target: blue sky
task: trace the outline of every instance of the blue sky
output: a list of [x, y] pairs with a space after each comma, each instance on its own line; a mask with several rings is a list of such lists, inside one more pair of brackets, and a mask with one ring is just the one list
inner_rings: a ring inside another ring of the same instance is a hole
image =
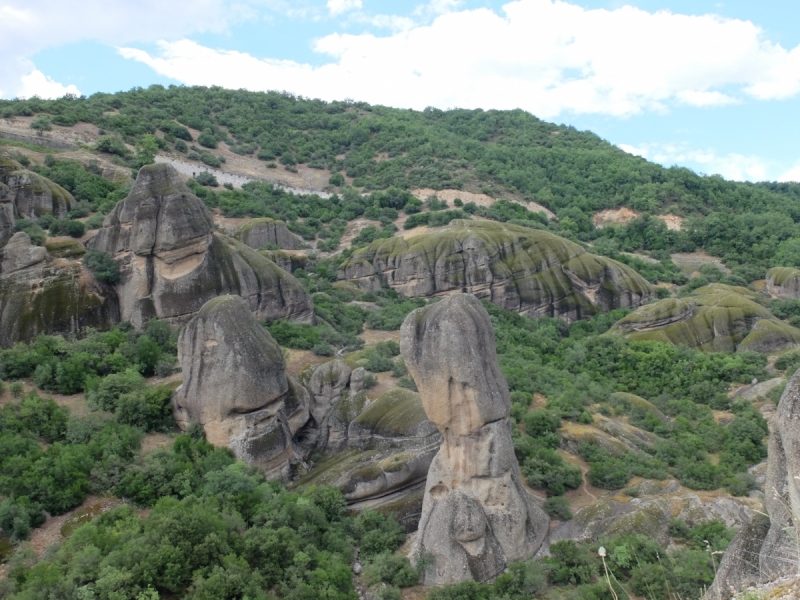
[[377, 0], [175, 0], [168, 4], [153, 0], [26, 0], [0, 0], [0, 51], [6, 59], [0, 69], [0, 97], [110, 92], [155, 84], [220, 85], [258, 90], [281, 89], [307, 97], [348, 98], [401, 107], [523, 108], [544, 119], [593, 131], [620, 147], [666, 165], [681, 164], [703, 173], [718, 173], [734, 179], [800, 180], [800, 28], [800, 3], [780, 1], [648, 0], [515, 0], [436, 0], [404, 2]]

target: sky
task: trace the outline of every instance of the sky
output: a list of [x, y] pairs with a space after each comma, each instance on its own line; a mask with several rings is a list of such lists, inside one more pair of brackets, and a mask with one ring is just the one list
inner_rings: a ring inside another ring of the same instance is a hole
[[461, 0], [137, 0], [0, 0], [0, 98], [87, 95], [153, 85], [214, 85], [258, 91], [279, 90], [309, 98], [348, 99], [404, 108], [522, 109], [548, 121], [592, 131], [620, 148], [667, 166], [676, 165], [737, 180], [800, 181], [800, 6], [800, 2], [785, 0]]

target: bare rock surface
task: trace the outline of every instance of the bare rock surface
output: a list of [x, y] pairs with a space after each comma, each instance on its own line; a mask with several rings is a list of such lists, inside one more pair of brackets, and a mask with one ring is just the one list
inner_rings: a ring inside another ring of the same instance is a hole
[[796, 372], [790, 379], [782, 395], [777, 409], [769, 421], [770, 427], [764, 506], [769, 521], [754, 521], [737, 534], [724, 556], [714, 583], [705, 596], [707, 600], [729, 597], [746, 586], [768, 582], [797, 573], [800, 562], [798, 543], [800, 528], [800, 372]]
[[418, 387], [426, 414], [443, 436], [442, 446], [432, 461], [426, 482], [419, 531], [411, 556], [417, 560], [423, 553], [433, 555], [433, 565], [423, 576], [424, 583], [430, 585], [472, 580], [486, 581], [500, 574], [510, 562], [527, 559], [541, 546], [550, 520], [522, 486], [511, 439], [509, 415], [510, 401], [508, 386], [497, 361], [494, 335], [488, 313], [473, 295], [459, 294], [413, 312], [404, 321], [401, 331], [401, 353]]
[[234, 236], [251, 248], [258, 249], [270, 245], [274, 245], [281, 249], [295, 250], [303, 247], [303, 241], [301, 237], [291, 232], [283, 221], [267, 218], [252, 219], [241, 226]]
[[788, 267], [776, 267], [769, 270], [766, 277], [766, 288], [767, 292], [776, 297], [794, 299], [800, 298], [800, 269]]
[[237, 240], [215, 233], [211, 215], [201, 200], [192, 193], [169, 164], [154, 164], [141, 168], [130, 194], [106, 218], [102, 229], [88, 243], [89, 247], [106, 252], [115, 258], [120, 269], [121, 280], [117, 285], [122, 319], [140, 327], [153, 317], [163, 318], [175, 324], [185, 324], [209, 299], [228, 294], [236, 294], [247, 300], [250, 309], [263, 321], [285, 318], [306, 322], [313, 322], [313, 306], [307, 293], [293, 277], [270, 260]]
[[238, 296], [227, 295], [208, 301], [180, 334], [178, 345], [184, 381], [173, 396], [174, 415], [179, 426], [185, 430], [193, 422], [202, 423], [211, 444], [229, 446], [238, 458], [272, 473], [286, 474], [294, 455], [292, 446], [293, 426], [295, 430], [308, 419], [307, 397], [287, 377], [280, 347], [254, 317], [245, 300]]

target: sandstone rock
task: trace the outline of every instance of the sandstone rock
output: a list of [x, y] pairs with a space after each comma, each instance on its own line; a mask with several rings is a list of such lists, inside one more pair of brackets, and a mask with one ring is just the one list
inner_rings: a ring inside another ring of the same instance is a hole
[[401, 353], [419, 389], [425, 412], [443, 436], [442, 446], [432, 461], [427, 478], [418, 535], [411, 555], [417, 560], [424, 552], [433, 555], [434, 566], [422, 576], [425, 584], [439, 584], [470, 580], [484, 581], [501, 573], [508, 563], [529, 558], [539, 548], [547, 531], [549, 519], [523, 488], [511, 440], [509, 415], [510, 398], [507, 384], [498, 365], [493, 332], [488, 314], [475, 296], [459, 294], [413, 312], [404, 321], [401, 331]]
[[46, 215], [52, 215], [57, 218], [64, 218], [75, 203], [73, 196], [59, 185], [36, 173], [26, 170], [23, 166], [6, 155], [0, 155], [0, 182], [9, 188], [15, 213], [18, 218], [33, 219]]
[[322, 364], [317, 367], [311, 376], [307, 386], [312, 399], [309, 409], [318, 435], [315, 444], [318, 450], [326, 450], [335, 452], [341, 449], [347, 440], [346, 434], [349, 421], [339, 418], [339, 413], [336, 409], [342, 399], [351, 377], [351, 370], [342, 360], [334, 360]]
[[350, 393], [355, 394], [363, 390], [364, 386], [364, 380], [366, 376], [366, 369], [363, 367], [358, 367], [352, 371], [350, 379]]
[[305, 254], [290, 253], [279, 250], [259, 250], [258, 252], [273, 262], [281, 268], [291, 273], [299, 269], [306, 269], [310, 262], [308, 258]]
[[102, 229], [86, 245], [108, 253], [115, 257], [120, 269], [120, 281], [116, 287], [119, 296], [122, 318], [141, 328], [152, 317], [163, 318], [175, 324], [185, 323], [210, 299], [230, 293], [242, 296], [259, 319], [267, 321], [285, 317], [305, 322], [313, 322], [313, 306], [307, 293], [295, 279], [268, 259], [236, 240], [214, 232], [210, 213], [200, 199], [191, 193], [171, 165], [163, 163], [145, 166], [141, 169], [131, 192], [106, 218]]
[[443, 230], [406, 239], [400, 237], [378, 240], [353, 254], [340, 268], [337, 278], [358, 283], [363, 288], [374, 289], [387, 285], [407, 297], [445, 295], [455, 292], [468, 292], [510, 310], [514, 310], [532, 317], [546, 316], [559, 317], [572, 321], [615, 308], [636, 307], [655, 297], [655, 288], [631, 268], [608, 258], [587, 253], [579, 245], [548, 232], [497, 222], [455, 220]]
[[259, 249], [269, 245], [276, 245], [282, 249], [294, 250], [303, 247], [303, 239], [289, 231], [284, 221], [267, 218], [256, 218], [247, 222], [239, 228], [234, 237], [253, 249]]
[[38, 264], [45, 260], [47, 253], [45, 248], [32, 245], [31, 240], [28, 234], [23, 232], [17, 232], [10, 239], [2, 252], [2, 262], [0, 265], [0, 273], [7, 275], [16, 271]]
[[13, 236], [15, 221], [14, 212], [13, 195], [11, 189], [0, 181], [0, 248]]
[[[422, 488], [431, 462], [441, 443], [441, 436], [437, 428], [427, 418], [419, 394], [403, 388], [394, 388], [384, 393], [367, 405], [364, 392], [359, 392], [349, 398], [341, 400], [338, 410], [341, 419], [350, 422], [347, 432], [347, 444], [343, 449], [323, 460], [302, 481], [304, 485], [334, 485], [340, 488], [352, 508], [380, 508], [395, 515], [408, 532], [415, 531], [421, 514]], [[342, 407], [351, 407], [346, 414]], [[351, 393], [353, 376], [357, 369], [351, 375]]]
[[665, 299], [638, 309], [616, 323], [610, 331], [633, 340], [653, 340], [710, 351], [748, 351], [771, 352], [800, 346], [800, 330], [779, 320], [766, 308], [754, 301], [755, 297], [751, 291], [744, 288], [719, 284], [712, 284], [696, 289], [690, 297]]
[[795, 299], [800, 298], [800, 269], [788, 267], [776, 267], [769, 270], [766, 277], [766, 288], [767, 292], [780, 298], [786, 298]]
[[0, 268], [0, 346], [8, 347], [19, 341], [31, 340], [41, 333], [52, 334], [75, 334], [84, 328], [107, 329], [119, 322], [119, 308], [116, 295], [111, 287], [94, 279], [78, 260], [61, 259], [53, 260], [48, 257], [45, 249], [30, 245], [30, 237], [21, 232], [16, 234], [5, 248], [1, 251], [3, 256]]
[[713, 600], [712, 592], [726, 596], [730, 590], [740, 591], [743, 586], [756, 582], [764, 583], [796, 573], [800, 562], [800, 550], [798, 546], [800, 521], [800, 372], [796, 372], [790, 379], [783, 393], [777, 409], [770, 421], [770, 433], [764, 503], [769, 522], [755, 521], [748, 527], [742, 529], [727, 550], [713, 586], [705, 596], [707, 600]]
[[572, 519], [563, 523], [549, 535], [547, 545], [560, 540], [571, 540], [579, 542], [591, 542], [618, 535], [632, 535], [644, 533], [662, 546], [667, 546], [670, 542], [669, 526], [671, 519], [677, 518], [692, 526], [712, 520], [721, 520], [729, 527], [738, 527], [750, 522], [756, 512], [749, 506], [747, 501], [723, 496], [708, 498], [682, 489], [676, 480], [661, 482], [646, 480], [638, 485], [639, 497], [622, 501], [614, 497], [604, 497], [577, 512]]
[[286, 475], [294, 456], [292, 435], [308, 418], [307, 398], [301, 395], [296, 384], [291, 385], [286, 375], [281, 349], [251, 313], [246, 301], [240, 297], [228, 295], [208, 301], [182, 331], [178, 342], [183, 381], [173, 397], [174, 416], [180, 428], [185, 429], [192, 423], [201, 423], [211, 444], [230, 446], [239, 459], [260, 467], [269, 473]]

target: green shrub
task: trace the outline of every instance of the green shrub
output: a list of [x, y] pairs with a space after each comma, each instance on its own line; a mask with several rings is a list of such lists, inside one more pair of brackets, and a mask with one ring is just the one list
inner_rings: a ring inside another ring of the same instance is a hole
[[60, 236], [65, 235], [77, 238], [82, 237], [85, 232], [85, 227], [82, 222], [68, 219], [57, 219], [50, 226], [50, 233], [54, 236]]
[[95, 277], [100, 281], [111, 283], [117, 283], [119, 280], [119, 270], [117, 265], [113, 258], [107, 253], [97, 250], [92, 249], [87, 251], [82, 260], [83, 264], [94, 273]]
[[202, 171], [196, 175], [194, 179], [199, 184], [205, 186], [216, 187], [220, 186], [215, 176], [211, 173], [207, 171]]
[[569, 502], [562, 496], [555, 496], [547, 499], [544, 504], [544, 509], [547, 514], [552, 517], [564, 521], [571, 519], [572, 515], [569, 508]]

